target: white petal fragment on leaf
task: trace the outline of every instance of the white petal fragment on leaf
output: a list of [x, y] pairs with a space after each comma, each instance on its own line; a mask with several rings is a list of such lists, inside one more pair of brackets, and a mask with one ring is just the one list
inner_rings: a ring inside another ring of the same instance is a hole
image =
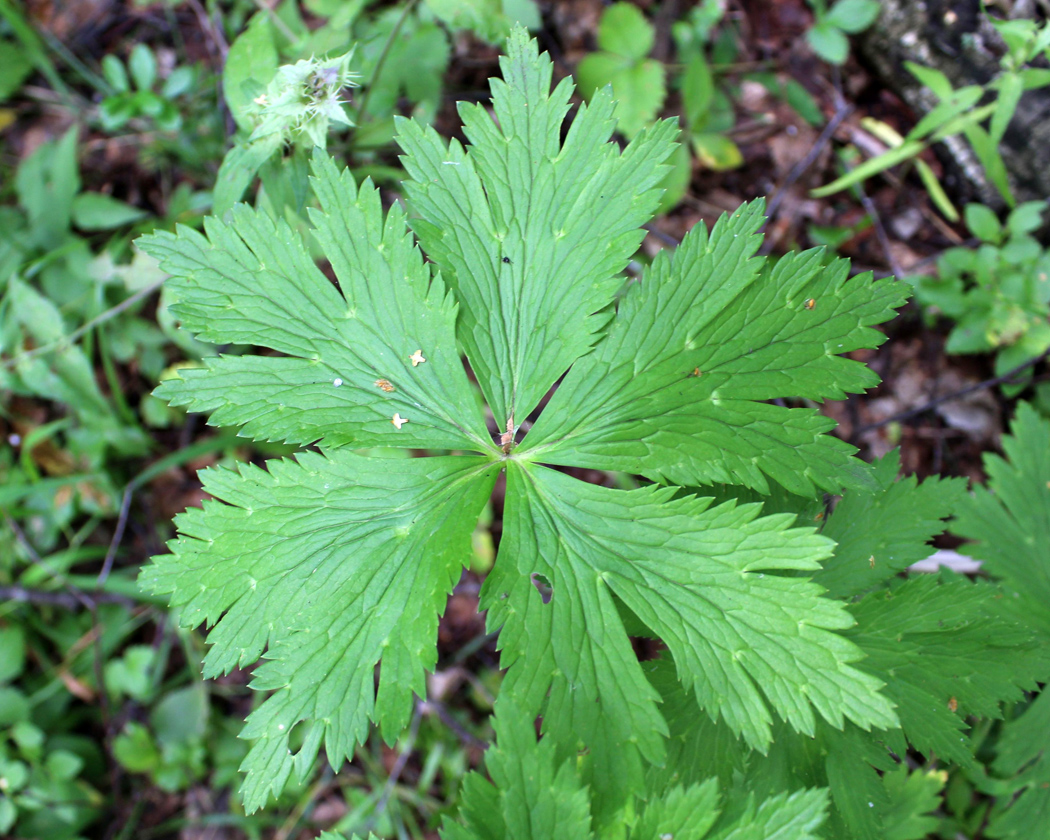
[[[501, 640], [517, 683], [543, 682], [551, 663], [576, 694], [597, 692], [603, 711], [636, 716], [630, 727], [643, 750], [645, 732], [667, 731], [662, 722], [642, 729], [640, 716], [660, 719], [651, 695], [634, 686], [636, 676], [644, 681], [640, 664], [634, 659], [612, 598], [613, 593], [668, 644], [681, 677], [710, 715], [720, 716], [753, 746], [764, 751], [770, 742], [771, 708], [800, 732], [814, 732], [814, 710], [838, 728], [846, 718], [864, 728], [898, 726], [892, 705], [880, 692], [882, 682], [850, 665], [863, 657], [859, 648], [838, 632], [854, 624], [844, 604], [821, 597], [822, 589], [804, 578], [778, 575], [778, 571], [817, 570], [833, 544], [807, 528], [791, 528], [792, 515], [759, 516], [760, 506], [728, 503], [710, 509], [708, 499], [674, 498], [675, 489], [648, 487], [626, 492], [592, 485], [542, 467], [516, 468], [508, 472], [508, 510], [501, 553], [502, 571], [486, 594], [493, 624], [503, 624]], [[537, 593], [527, 605], [498, 595], [513, 563], [519, 576], [539, 571], [552, 583], [552, 596], [545, 606]], [[515, 503], [528, 513], [516, 515]], [[537, 624], [546, 613], [548, 624]]]
[[629, 471], [679, 484], [737, 483], [768, 493], [770, 478], [794, 493], [811, 496], [817, 488], [837, 493], [844, 487], [874, 487], [865, 465], [850, 456], [854, 448], [826, 434], [835, 424], [812, 409], [783, 407], [762, 402], [778, 398], [839, 399], [878, 384], [876, 375], [860, 363], [841, 357], [845, 352], [877, 346], [885, 337], [870, 326], [888, 319], [908, 296], [901, 283], [871, 280], [870, 275], [847, 278], [848, 263], [839, 259], [824, 267], [820, 251], [788, 254], [771, 267], [754, 255], [762, 239], [756, 232], [764, 221], [762, 202], [753, 202], [721, 218], [709, 236], [703, 224], [695, 225], [670, 260], [661, 255], [624, 297], [603, 341], [572, 368], [522, 445], [541, 462]]
[[[141, 574], [142, 585], [157, 593], [169, 593], [188, 627], [213, 622], [205, 674], [214, 675], [258, 660], [266, 648], [266, 662], [256, 669], [253, 687], [276, 691], [250, 718], [243, 735], [256, 740], [246, 760], [245, 803], [250, 810], [263, 805], [269, 791], [280, 792], [294, 764], [308, 771], [322, 739], [335, 766], [366, 737], [370, 719], [380, 723], [388, 740], [409, 723], [413, 692], [425, 697], [424, 670], [435, 667], [437, 618], [471, 551], [471, 537], [479, 512], [490, 495], [498, 467], [478, 457], [375, 458], [338, 450], [325, 454], [301, 453], [296, 460], [270, 460], [268, 472], [252, 466], [206, 471], [204, 490], [218, 498], [177, 518], [181, 536], [170, 544], [173, 553], [157, 557]], [[288, 754], [289, 735], [300, 721], [307, 721], [306, 738], [298, 759]], [[373, 668], [382, 659], [378, 693]]]
[[[140, 247], [174, 275], [169, 285], [178, 301], [173, 310], [185, 327], [212, 342], [261, 345], [286, 356], [219, 356], [162, 383], [156, 395], [197, 412], [210, 412], [212, 425], [243, 425], [245, 436], [307, 445], [319, 441], [332, 445], [381, 446], [391, 444], [390, 417], [397, 411], [412, 417], [412, 426], [398, 435], [398, 446], [477, 450], [491, 448], [483, 418], [461, 362], [454, 333], [457, 306], [440, 280], [432, 278], [396, 204], [384, 218], [378, 191], [368, 180], [358, 190], [348, 170], [338, 171], [329, 157], [318, 153], [313, 162], [313, 185], [323, 209], [311, 211], [314, 235], [330, 261], [340, 285], [334, 285], [315, 264], [301, 236], [282, 221], [275, 224], [266, 214], [238, 205], [227, 223], [209, 217], [205, 236], [187, 228], [140, 238]], [[427, 348], [429, 364], [417, 367], [408, 355], [417, 344]], [[376, 381], [390, 382], [390, 390], [376, 388]]]
[[400, 121], [398, 141], [405, 153], [401, 160], [412, 179], [404, 184], [412, 206], [420, 215], [411, 222], [428, 256], [443, 269], [461, 304], [459, 336], [495, 417], [524, 419], [560, 375], [593, 345], [608, 315], [596, 314], [610, 303], [622, 282], [619, 275], [645, 235], [640, 228], [658, 207], [660, 182], [678, 130], [675, 121], [664, 121], [639, 135], [622, 153], [610, 139], [615, 127], [612, 96], [604, 90], [579, 110], [562, 144], [561, 131], [573, 85], [567, 78], [551, 93], [552, 64], [523, 30], [516, 30], [507, 43], [507, 57], [501, 60], [504, 80], [492, 79], [494, 121], [484, 106], [461, 104], [460, 112], [470, 147], [447, 143], [432, 130], [410, 121]]

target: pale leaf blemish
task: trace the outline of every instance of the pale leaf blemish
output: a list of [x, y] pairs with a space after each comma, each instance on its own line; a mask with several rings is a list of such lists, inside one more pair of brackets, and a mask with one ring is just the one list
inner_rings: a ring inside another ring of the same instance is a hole
[[401, 429], [404, 424], [409, 422], [409, 419], [400, 417], [399, 413], [395, 413], [391, 421], [394, 426], [399, 430]]
[[385, 379], [377, 379], [374, 384], [377, 387], [381, 390], [388, 393], [393, 392], [396, 390], [390, 381]]
[[336, 378], [333, 382], [333, 386], [335, 387], [339, 387], [343, 384], [343, 380], [340, 378]]
[[428, 360], [424, 357], [421, 349], [418, 349], [409, 357], [412, 363], [413, 367], [415, 367], [422, 363], [424, 363]]

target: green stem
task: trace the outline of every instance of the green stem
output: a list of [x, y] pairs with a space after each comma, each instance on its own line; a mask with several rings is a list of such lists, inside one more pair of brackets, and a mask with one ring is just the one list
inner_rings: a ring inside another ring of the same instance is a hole
[[375, 67], [367, 85], [359, 107], [357, 111], [357, 122], [361, 122], [367, 112], [367, 108], [372, 92], [384, 66], [392, 46], [408, 16], [418, 0], [408, 0], [387, 41], [376, 63]]

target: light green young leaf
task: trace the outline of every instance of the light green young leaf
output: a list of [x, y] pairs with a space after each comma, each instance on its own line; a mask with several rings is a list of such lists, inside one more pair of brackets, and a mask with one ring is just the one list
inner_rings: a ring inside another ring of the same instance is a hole
[[140, 42], [133, 47], [128, 61], [128, 66], [137, 91], [147, 91], [151, 90], [156, 79], [157, 73], [157, 62], [152, 50], [144, 43]]
[[465, 133], [473, 145], [467, 150], [454, 140], [449, 147], [433, 130], [402, 120], [399, 141], [406, 154], [402, 160], [412, 179], [404, 185], [417, 217], [411, 222], [427, 255], [440, 266], [460, 302], [458, 335], [499, 426], [517, 428], [564, 371], [593, 345], [608, 316], [601, 313], [622, 283], [618, 276], [641, 240], [639, 226], [651, 216], [659, 201], [657, 186], [668, 168], [662, 165], [673, 149], [674, 123], [664, 122], [639, 136], [622, 153], [611, 143], [613, 102], [605, 92], [580, 109], [563, 143], [559, 131], [568, 109], [572, 83], [566, 79], [550, 94], [551, 62], [546, 56], [537, 58], [536, 46], [520, 28], [508, 40], [508, 57], [501, 60], [506, 81], [492, 80], [496, 124], [482, 105], [460, 105]]
[[97, 231], [110, 230], [128, 225], [147, 217], [147, 212], [107, 195], [93, 192], [86, 192], [76, 196], [71, 205], [73, 223], [83, 231]]
[[69, 230], [73, 201], [81, 186], [76, 155], [78, 128], [75, 124], [59, 140], [45, 142], [20, 164], [14, 178], [14, 184], [20, 205], [26, 210], [29, 219], [33, 245], [45, 248], [57, 248]]
[[1016, 73], [1007, 73], [1001, 78], [996, 103], [996, 108], [989, 127], [989, 132], [992, 142], [998, 144], [1004, 136], [1008, 126], [1016, 111], [1024, 89], [1024, 83], [1022, 77]]
[[985, 242], [998, 244], [1002, 241], [1003, 231], [1001, 224], [995, 212], [985, 205], [977, 203], [970, 203], [964, 207], [964, 216], [966, 225], [973, 235]]
[[[255, 662], [267, 648], [267, 662], [256, 669], [253, 687], [275, 692], [249, 719], [243, 736], [256, 739], [246, 760], [245, 807], [252, 811], [264, 804], [270, 791], [280, 792], [294, 767], [308, 773], [322, 740], [332, 763], [351, 756], [368, 731], [369, 719], [380, 723], [391, 742], [410, 718], [412, 694], [426, 695], [422, 670], [435, 667], [437, 618], [462, 566], [470, 562], [473, 525], [492, 488], [496, 471], [484, 458], [380, 459], [338, 450], [325, 454], [301, 453], [296, 460], [270, 460], [268, 473], [256, 467], [210, 470], [204, 476], [204, 491], [218, 499], [183, 514], [176, 520], [182, 535], [140, 575], [143, 586], [156, 593], [170, 593], [185, 625], [214, 624], [204, 671], [211, 676]], [[307, 721], [303, 746], [294, 757], [289, 751], [289, 736], [300, 721]], [[374, 667], [382, 659], [378, 692], [374, 687]]]
[[630, 2], [616, 2], [604, 10], [600, 20], [597, 40], [600, 49], [631, 59], [640, 60], [646, 57], [652, 49], [655, 38], [655, 30], [638, 7]]
[[709, 236], [702, 224], [692, 228], [670, 261], [660, 254], [642, 281], [628, 289], [601, 345], [574, 365], [519, 450], [537, 462], [617, 469], [679, 484], [732, 483], [768, 491], [770, 478], [796, 494], [811, 495], [816, 487], [836, 493], [844, 486], [870, 486], [864, 465], [850, 457], [851, 447], [825, 434], [834, 424], [810, 409], [789, 409], [763, 402], [778, 398], [839, 399], [877, 384], [872, 371], [838, 354], [878, 345], [885, 337], [869, 326], [887, 319], [906, 297], [905, 289], [889, 280], [872, 283], [867, 275], [849, 279], [844, 260], [823, 266], [820, 251], [789, 254], [770, 269], [761, 259], [752, 259], [761, 239], [754, 234], [763, 222], [762, 202], [755, 202], [720, 220]]
[[593, 99], [596, 93], [607, 85], [611, 85], [613, 94], [617, 101], [615, 111], [618, 131], [628, 138], [633, 138], [654, 120], [662, 107], [666, 95], [665, 69], [662, 63], [651, 59], [634, 60], [609, 52], [594, 52], [584, 57], [578, 65], [575, 73], [581, 93], [589, 100]]
[[239, 129], [249, 134], [255, 127], [252, 112], [253, 86], [260, 92], [277, 71], [279, 64], [279, 56], [276, 47], [274, 29], [267, 14], [260, 12], [254, 15], [245, 31], [230, 46], [222, 76], [224, 98]]
[[903, 67], [919, 81], [927, 87], [941, 100], [947, 99], [952, 95], [953, 89], [951, 82], [944, 73], [934, 68], [930, 68], [914, 62], [906, 61]]
[[367, 180], [358, 192], [348, 171], [338, 172], [329, 158], [319, 154], [314, 160], [314, 188], [323, 208], [311, 214], [313, 234], [325, 250], [340, 283], [337, 288], [316, 266], [300, 236], [284, 223], [239, 205], [228, 225], [211, 217], [206, 224], [207, 237], [183, 227], [177, 236], [161, 232], [139, 240], [139, 246], [175, 276], [167, 286], [179, 302], [172, 308], [184, 325], [205, 340], [264, 345], [287, 356], [221, 356], [162, 383], [156, 395], [196, 411], [210, 411], [215, 425], [244, 425], [243, 434], [257, 438], [306, 444], [321, 440], [330, 445], [425, 447], [443, 449], [492, 450], [491, 443], [459, 356], [454, 335], [455, 303], [429, 271], [407, 231], [403, 213], [395, 206], [384, 219], [378, 192]]
[[806, 39], [818, 56], [833, 64], [843, 64], [848, 56], [849, 52], [849, 41], [845, 34], [838, 28], [825, 22], [820, 22], [806, 31]]
[[826, 185], [810, 191], [811, 196], [818, 198], [827, 196], [838, 192], [914, 157], [925, 149], [926, 145], [920, 141], [908, 141], [899, 146], [866, 161], [845, 174]]
[[856, 34], [862, 32], [873, 24], [879, 15], [880, 7], [878, 0], [837, 0], [823, 21], [849, 34]]
[[220, 166], [213, 192], [212, 214], [221, 218], [242, 198], [262, 166], [283, 146], [284, 138], [278, 133], [274, 133], [254, 142], [238, 144], [231, 148], [224, 157]]

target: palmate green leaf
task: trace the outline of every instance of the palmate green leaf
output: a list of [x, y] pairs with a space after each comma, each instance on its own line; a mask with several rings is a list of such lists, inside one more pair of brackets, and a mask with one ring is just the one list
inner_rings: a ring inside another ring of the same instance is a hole
[[[976, 487], [961, 507], [951, 531], [974, 541], [966, 546], [966, 552], [983, 561], [985, 571], [1002, 584], [1004, 609], [1035, 632], [1045, 651], [1050, 641], [1050, 560], [1047, 556], [1050, 532], [1050, 423], [1028, 403], [1019, 403], [1009, 434], [1001, 439], [1006, 458], [987, 453], [983, 460], [988, 479], [987, 487]], [[1005, 780], [1011, 796], [1003, 795], [988, 827], [989, 836], [1009, 840], [1046, 835], [1050, 829], [1050, 693], [1044, 690], [1020, 716], [1006, 724], [997, 746], [998, 754], [992, 766], [993, 774]], [[1045, 669], [1038, 679], [1045, 683], [1049, 679]]]
[[523, 444], [531, 458], [546, 463], [618, 469], [680, 484], [732, 483], [768, 491], [768, 477], [795, 493], [812, 496], [815, 488], [836, 492], [845, 487], [873, 487], [863, 464], [851, 458], [852, 447], [825, 434], [835, 424], [813, 410], [783, 408], [763, 401], [786, 397], [839, 399], [877, 384], [875, 373], [839, 354], [880, 344], [885, 337], [870, 326], [888, 319], [907, 296], [901, 285], [888, 281], [872, 282], [868, 274], [849, 279], [845, 260], [824, 267], [819, 251], [788, 254], [773, 267], [753, 257], [762, 239], [755, 233], [764, 222], [762, 202], [753, 202], [719, 221], [709, 236], [703, 224], [693, 228], [670, 260], [660, 254], [642, 280], [627, 291], [601, 345], [572, 368]]
[[[255, 467], [209, 470], [204, 475], [204, 489], [216, 499], [177, 518], [181, 536], [142, 573], [142, 585], [156, 593], [170, 593], [184, 625], [216, 624], [209, 636], [212, 647], [204, 666], [208, 677], [255, 662], [267, 648], [266, 663], [256, 668], [253, 687], [275, 692], [250, 718], [243, 737], [257, 739], [244, 762], [246, 809], [259, 808], [271, 790], [279, 793], [295, 765], [301, 774], [309, 770], [322, 741], [333, 764], [341, 762], [367, 734], [370, 719], [382, 722], [385, 737], [392, 741], [409, 720], [413, 692], [425, 696], [424, 669], [435, 667], [437, 618], [461, 570], [471, 557], [470, 539], [479, 512], [491, 491], [497, 470], [492, 462], [478, 457], [383, 459], [337, 450], [325, 454], [301, 453], [296, 460], [270, 460], [267, 472]], [[299, 754], [292, 756], [288, 739], [299, 721], [308, 721]], [[374, 686], [374, 666], [382, 659], [378, 692]]]
[[578, 110], [563, 143], [559, 131], [569, 108], [572, 82], [566, 78], [550, 93], [552, 65], [520, 27], [508, 39], [508, 56], [500, 61], [505, 80], [492, 80], [494, 122], [483, 105], [460, 104], [464, 133], [472, 144], [468, 150], [455, 141], [449, 145], [432, 130], [410, 121], [401, 121], [398, 142], [406, 154], [401, 159], [412, 179], [403, 185], [418, 217], [411, 222], [427, 255], [442, 268], [460, 303], [459, 336], [482, 390], [501, 428], [518, 426], [568, 367], [594, 344], [608, 316], [601, 313], [623, 283], [619, 275], [645, 235], [639, 228], [657, 208], [666, 159], [671, 155], [677, 127], [667, 120], [644, 132], [622, 152], [609, 141], [615, 127], [611, 94], [603, 92]]
[[1031, 632], [1002, 611], [998, 587], [961, 578], [923, 576], [866, 597], [852, 607], [858, 624], [845, 633], [865, 652], [864, 668], [887, 682], [883, 692], [895, 702], [902, 729], [868, 734], [849, 724], [840, 731], [818, 720], [813, 738], [802, 736], [782, 724], [773, 727], [773, 742], [766, 756], [750, 751], [725, 724], [697, 720], [687, 688], [674, 684], [669, 663], [660, 662], [647, 668], [650, 679], [662, 696], [670, 733], [665, 769], [654, 771], [661, 780], [673, 775], [685, 784], [715, 773], [727, 784], [734, 778], [746, 778], [746, 788], [763, 797], [802, 786], [829, 786], [834, 807], [827, 827], [828, 840], [884, 840], [891, 825], [908, 824], [931, 809], [910, 812], [875, 770], [890, 771], [910, 747], [965, 766], [975, 766], [966, 717], [999, 718], [1003, 702], [1017, 701], [1046, 667]]
[[[618, 727], [623, 751], [636, 747], [649, 762], [661, 759], [663, 723], [618, 615], [613, 594], [664, 640], [674, 657], [680, 678], [696, 692], [698, 702], [711, 716], [721, 716], [754, 747], [765, 750], [770, 742], [771, 708], [801, 732], [813, 733], [816, 712], [839, 728], [845, 716], [864, 727], [897, 725], [892, 706], [877, 693], [881, 683], [850, 666], [859, 656], [836, 632], [853, 624], [843, 604], [820, 598], [821, 590], [803, 578], [780, 576], [777, 571], [816, 569], [832, 547], [809, 529], [790, 529], [793, 516], [758, 517], [760, 506], [727, 504], [708, 509], [708, 499], [672, 499], [674, 489], [649, 487], [627, 492], [586, 484], [549, 469], [510, 467], [500, 569], [486, 581], [483, 598], [492, 628], [503, 627], [500, 641], [514, 686], [536, 702], [554, 678], [544, 724], [550, 730], [584, 733], [595, 725], [595, 702], [609, 726]], [[542, 576], [553, 590], [548, 605], [528, 579]]]
[[[168, 287], [179, 302], [172, 308], [184, 327], [208, 341], [262, 345], [286, 356], [221, 356], [162, 384], [156, 395], [199, 412], [209, 411], [214, 425], [243, 425], [243, 434], [259, 439], [290, 442], [482, 450], [492, 445], [460, 359], [454, 336], [456, 306], [439, 279], [433, 279], [406, 227], [403, 213], [395, 206], [384, 220], [378, 192], [367, 180], [358, 191], [348, 170], [339, 173], [329, 157], [319, 153], [313, 161], [313, 185], [322, 209], [312, 213], [313, 231], [340, 282], [337, 288], [317, 267], [301, 237], [284, 222], [275, 223], [262, 212], [236, 207], [229, 225], [211, 217], [206, 222], [207, 237], [184, 227], [177, 236], [160, 232], [137, 240], [141, 248], [175, 276]], [[396, 429], [393, 421], [395, 414], [408, 421]]]
[[1045, 666], [1030, 628], [1000, 610], [1001, 594], [996, 586], [959, 577], [920, 576], [899, 586], [869, 595], [852, 607], [858, 626], [846, 632], [868, 655], [864, 667], [888, 681], [884, 692], [896, 702], [904, 735], [914, 748], [966, 766], [975, 765], [970, 743], [964, 733], [966, 716], [1000, 718], [1000, 702], [1022, 700], [1024, 689], [1031, 689]]
[[1006, 724], [996, 746], [997, 754], [992, 766], [995, 775], [1008, 779], [1007, 795], [1001, 795], [988, 828], [988, 836], [1005, 840], [1022, 840], [1050, 833], [1050, 716], [1050, 693], [1044, 690], [1020, 716]]
[[[483, 596], [509, 668], [501, 692], [527, 715], [542, 713], [554, 775], [568, 758], [591, 794], [586, 818], [604, 829], [633, 814], [629, 796], [661, 798], [675, 786], [647, 789], [645, 762], [661, 762], [665, 751], [661, 697], [632, 650], [623, 616], [664, 639], [697, 718], [700, 709], [757, 748], [768, 749], [774, 725], [808, 734], [896, 726], [894, 707], [845, 634], [854, 618], [809, 578], [831, 554], [832, 542], [782, 515], [760, 517], [760, 506], [694, 498], [675, 486], [622, 491], [591, 485], [542, 464], [621, 469], [676, 483], [722, 482], [805, 494], [875, 483], [847, 446], [823, 435], [831, 423], [811, 409], [788, 409], [763, 402], [780, 397], [835, 399], [876, 384], [870, 371], [839, 355], [881, 341], [874, 327], [903, 299], [899, 286], [847, 275], [845, 262], [825, 266], [818, 252], [786, 257], [772, 267], [753, 259], [762, 210], [750, 204], [708, 233], [699, 225], [672, 262], [664, 258], [612, 308], [620, 277], [654, 202], [674, 128], [661, 124], [620, 152], [610, 138], [612, 104], [603, 93], [579, 113], [561, 142], [569, 87], [548, 94], [551, 65], [518, 30], [494, 96], [495, 122], [480, 107], [463, 109], [470, 151], [406, 122], [402, 130], [416, 232], [428, 258], [446, 272], [448, 291], [411, 242], [398, 208], [383, 217], [375, 188], [354, 183], [320, 154], [314, 162], [313, 248], [292, 228], [242, 206], [205, 231], [152, 236], [143, 245], [168, 268], [183, 325], [216, 343], [254, 344], [278, 355], [225, 356], [162, 386], [160, 394], [251, 436], [320, 447], [293, 460], [208, 474], [206, 490], [218, 499], [180, 518], [181, 537], [142, 576], [151, 589], [171, 593], [187, 624], [213, 623], [208, 674], [257, 661], [254, 687], [275, 692], [249, 719], [246, 805], [255, 809], [295, 771], [303, 777], [323, 742], [333, 763], [343, 760], [376, 721], [388, 739], [406, 722], [425, 669], [433, 666], [435, 620], [468, 549], [476, 517], [500, 469], [508, 470], [502, 542]], [[492, 444], [459, 355], [462, 346], [500, 427], [515, 430], [558, 378], [569, 373], [522, 444]], [[395, 459], [350, 454], [346, 449], [372, 446], [477, 451], [485, 454]], [[797, 836], [807, 836], [817, 799], [783, 800]], [[732, 813], [773, 836], [775, 814], [757, 801]], [[495, 807], [481, 805], [476, 820], [498, 835]], [[327, 257], [338, 285], [314, 263], [316, 251]], [[726, 815], [710, 831], [745, 830]]]

